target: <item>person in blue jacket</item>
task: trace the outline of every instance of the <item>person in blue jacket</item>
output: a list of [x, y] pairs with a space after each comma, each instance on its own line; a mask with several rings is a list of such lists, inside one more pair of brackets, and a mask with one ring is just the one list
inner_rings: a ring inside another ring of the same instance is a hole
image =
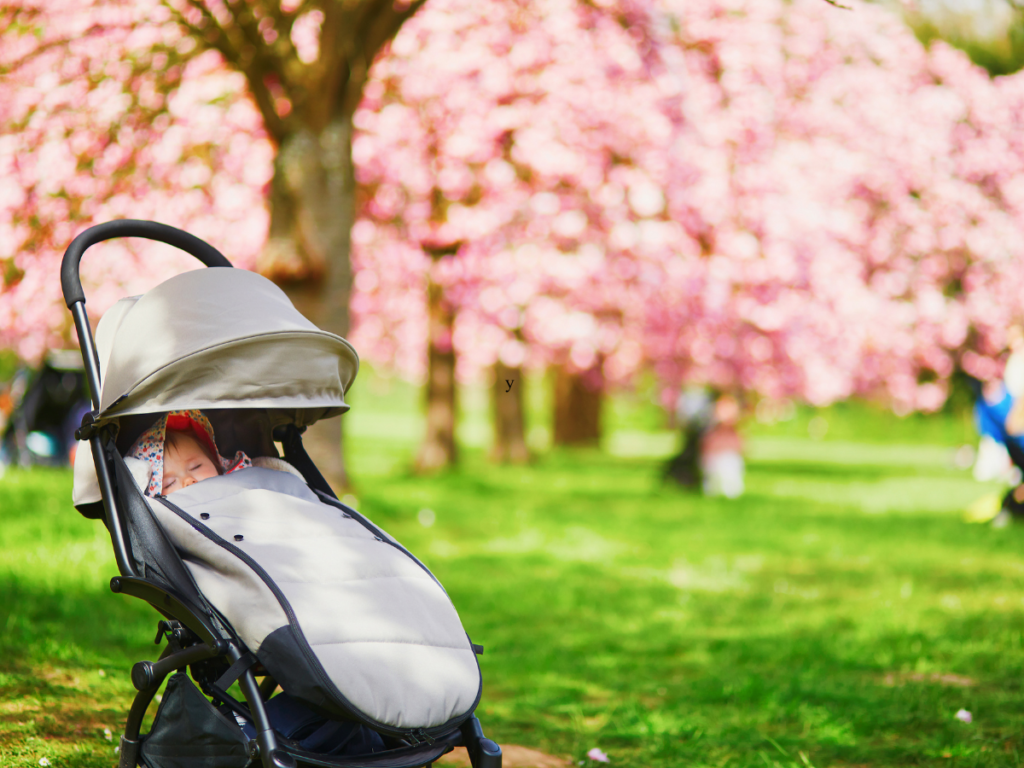
[[[1019, 332], [1011, 334], [1011, 354], [1003, 381], [991, 384], [983, 388], [980, 382], [975, 382], [976, 400], [974, 410], [976, 426], [981, 437], [978, 460], [975, 466], [975, 477], [981, 480], [996, 479], [1000, 474], [992, 474], [992, 467], [988, 466], [980, 472], [987, 453], [991, 457], [998, 446], [1004, 447], [1010, 461], [1017, 471], [1015, 486], [1004, 496], [999, 514], [992, 521], [994, 526], [1002, 527], [1014, 519], [1024, 519], [1024, 484], [1020, 484], [1020, 475], [1024, 470], [1024, 394], [1021, 380], [1024, 367], [1024, 350], [1021, 343], [1022, 336]], [[987, 461], [989, 465], [999, 462]]]

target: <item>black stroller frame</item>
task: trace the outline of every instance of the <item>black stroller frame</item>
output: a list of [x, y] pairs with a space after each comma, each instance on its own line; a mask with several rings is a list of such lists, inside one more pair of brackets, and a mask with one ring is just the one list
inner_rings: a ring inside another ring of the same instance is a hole
[[[422, 731], [405, 745], [365, 756], [339, 757], [309, 753], [277, 737], [263, 704], [275, 691], [278, 683], [262, 669], [234, 632], [195, 588], [187, 568], [143, 501], [114, 442], [114, 428], [94, 424], [100, 409], [100, 362], [86, 310], [79, 269], [84, 252], [93, 245], [113, 238], [140, 237], [174, 246], [194, 256], [207, 267], [233, 267], [218, 250], [191, 234], [157, 222], [125, 219], [93, 226], [75, 238], [62, 257], [61, 280], [64, 299], [74, 319], [90, 390], [93, 411], [86, 415], [75, 437], [89, 442], [102, 497], [103, 519], [108, 529], [120, 575], [110, 579], [111, 591], [145, 600], [164, 617], [158, 624], [157, 645], [166, 637], [167, 644], [157, 662], [141, 661], [132, 666], [131, 680], [137, 690], [120, 741], [119, 768], [134, 768], [140, 764], [140, 748], [146, 737], [140, 733], [146, 711], [168, 675], [188, 668], [208, 696], [253, 721], [258, 736], [248, 743], [249, 766], [260, 764], [265, 768], [295, 768], [302, 766], [349, 768], [415, 768], [426, 765], [457, 746], [466, 746], [473, 768], [501, 768], [501, 747], [485, 737], [474, 713], [449, 733], [433, 734]], [[312, 488], [341, 504], [302, 446], [301, 430], [293, 424], [275, 431], [274, 438], [283, 444], [285, 460], [297, 468]], [[236, 679], [244, 696], [244, 706], [224, 692]], [[261, 684], [256, 683], [256, 674], [266, 674]]]

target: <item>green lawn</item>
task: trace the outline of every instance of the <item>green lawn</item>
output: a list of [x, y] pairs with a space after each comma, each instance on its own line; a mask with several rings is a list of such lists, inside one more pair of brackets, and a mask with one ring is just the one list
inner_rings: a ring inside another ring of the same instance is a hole
[[[1024, 750], [1024, 558], [1024, 528], [998, 531], [960, 521], [961, 508], [986, 491], [953, 463], [954, 449], [971, 438], [969, 422], [953, 416], [901, 420], [865, 406], [844, 405], [819, 414], [801, 410], [788, 422], [749, 425], [748, 494], [740, 501], [704, 499], [661, 485], [658, 468], [676, 440], [645, 396], [622, 397], [608, 408], [603, 450], [551, 451], [546, 430], [536, 425], [529, 435], [541, 458], [527, 469], [492, 467], [484, 458], [488, 437], [485, 394], [470, 390], [463, 399], [461, 470], [425, 480], [407, 470], [421, 428], [411, 388], [368, 374], [356, 388], [346, 434], [359, 507], [420, 555], [446, 585], [474, 641], [484, 645], [485, 691], [479, 714], [489, 736], [579, 760], [598, 746], [619, 766], [1017, 765]], [[114, 742], [132, 693], [127, 671], [137, 659], [154, 657], [155, 613], [106, 589], [113, 567], [103, 526], [80, 519], [70, 506], [70, 473], [9, 471], [0, 482], [0, 766], [106, 766], [115, 764]], [[533, 423], [541, 424], [546, 407], [540, 382], [530, 382]], [[810, 418], [825, 418], [829, 427], [821, 441], [807, 437]], [[954, 719], [961, 707], [973, 714], [971, 725]]]

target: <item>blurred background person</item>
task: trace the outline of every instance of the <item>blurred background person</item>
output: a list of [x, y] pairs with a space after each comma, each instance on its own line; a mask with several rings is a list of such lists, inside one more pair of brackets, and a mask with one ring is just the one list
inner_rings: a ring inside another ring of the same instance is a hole
[[739, 402], [732, 395], [724, 394], [715, 401], [710, 426], [701, 441], [700, 464], [702, 479], [702, 488], [705, 495], [737, 498], [743, 494], [745, 466], [743, 456], [743, 443], [738, 431], [740, 412]]
[[680, 452], [670, 459], [665, 469], [665, 477], [688, 489], [696, 490], [702, 487], [701, 450], [703, 439], [711, 424], [714, 412], [714, 398], [707, 388], [699, 386], [686, 387], [679, 395], [676, 402], [675, 413], [676, 422], [682, 431], [682, 447]]
[[977, 456], [973, 469], [973, 476], [980, 482], [999, 480], [1015, 485], [1021, 483], [1021, 471], [1012, 460], [1008, 445], [1012, 443], [1016, 448], [1024, 448], [1021, 438], [1024, 433], [1024, 369], [1024, 330], [1018, 325], [1013, 325], [1008, 332], [1008, 343], [1010, 353], [1002, 380], [995, 380], [983, 388], [975, 406], [975, 421], [980, 436]]

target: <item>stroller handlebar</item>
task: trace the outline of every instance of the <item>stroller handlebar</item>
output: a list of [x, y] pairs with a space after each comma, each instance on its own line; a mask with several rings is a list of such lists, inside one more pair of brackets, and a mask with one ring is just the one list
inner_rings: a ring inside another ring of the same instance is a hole
[[77, 302], [86, 302], [79, 274], [80, 262], [86, 250], [93, 245], [111, 239], [123, 237], [139, 237], [164, 243], [178, 248], [190, 254], [208, 267], [232, 267], [228, 259], [215, 248], [197, 237], [171, 226], [144, 220], [120, 219], [93, 226], [78, 235], [64, 253], [61, 268], [61, 282], [64, 299], [69, 309]]
[[[209, 267], [232, 267], [231, 263], [218, 250], [196, 237], [174, 227], [150, 221], [122, 219], [93, 226], [78, 235], [64, 253], [61, 268], [61, 282], [63, 297], [73, 316], [88, 381], [93, 412], [87, 416], [94, 417], [100, 408], [101, 378], [100, 363], [85, 307], [85, 297], [80, 278], [80, 262], [86, 250], [93, 245], [111, 239], [123, 237], [140, 237], [174, 246], [190, 254]], [[105, 520], [110, 533], [119, 569], [122, 575], [131, 576], [135, 574], [117, 501], [113, 489], [112, 470], [104, 456], [105, 447], [97, 432], [88, 437], [94, 464], [102, 493]]]

